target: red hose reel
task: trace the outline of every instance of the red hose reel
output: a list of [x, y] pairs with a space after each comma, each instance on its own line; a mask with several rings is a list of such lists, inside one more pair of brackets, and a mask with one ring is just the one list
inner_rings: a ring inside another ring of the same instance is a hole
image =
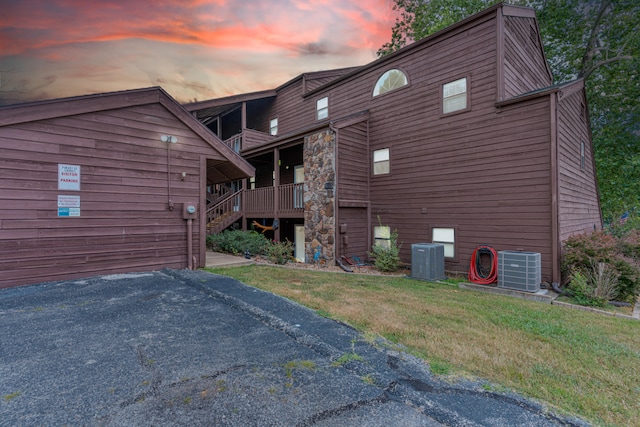
[[[498, 262], [497, 252], [490, 246], [486, 245], [479, 245], [474, 251], [471, 258], [468, 277], [471, 282], [487, 285], [497, 282]], [[489, 263], [485, 262], [487, 257], [489, 258]], [[486, 264], [490, 264], [487, 268]], [[483, 257], [485, 261], [483, 264]]]

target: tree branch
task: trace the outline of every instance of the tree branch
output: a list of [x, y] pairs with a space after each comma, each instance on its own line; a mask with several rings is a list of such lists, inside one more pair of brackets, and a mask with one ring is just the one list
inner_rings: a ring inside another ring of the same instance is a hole
[[594, 71], [598, 68], [606, 65], [610, 63], [622, 60], [634, 60], [633, 56], [629, 55], [617, 55], [617, 56], [593, 63], [587, 70], [581, 70], [581, 75], [578, 75], [586, 80], [590, 75]]
[[596, 45], [597, 35], [599, 32], [603, 17], [611, 4], [611, 0], [602, 0], [598, 13], [594, 21], [589, 37], [581, 63], [580, 69], [578, 73], [578, 77], [584, 77], [586, 80], [585, 71], [588, 63], [592, 61], [596, 51], [599, 47]]

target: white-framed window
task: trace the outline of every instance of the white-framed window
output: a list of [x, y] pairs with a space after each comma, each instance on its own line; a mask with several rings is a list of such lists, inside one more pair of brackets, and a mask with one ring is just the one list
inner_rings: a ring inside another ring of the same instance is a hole
[[278, 118], [274, 118], [270, 120], [270, 135], [274, 136], [278, 134]]
[[256, 180], [255, 176], [249, 178], [249, 189], [255, 189], [256, 187]]
[[432, 243], [439, 243], [444, 245], [444, 254], [445, 258], [455, 258], [455, 228], [432, 228]]
[[447, 83], [442, 86], [442, 99], [443, 103], [442, 112], [445, 114], [466, 109], [467, 107], [467, 78], [466, 77]]
[[373, 91], [373, 96], [375, 97], [395, 89], [408, 85], [408, 80], [406, 74], [402, 71], [398, 69], [392, 69], [385, 72], [377, 81]]
[[374, 245], [378, 245], [386, 249], [390, 249], [391, 231], [390, 226], [374, 226]]
[[584, 170], [585, 168], [585, 142], [583, 141], [581, 141], [580, 154], [580, 164], [581, 170]]
[[328, 97], [326, 97], [316, 100], [317, 120], [325, 119], [329, 116]]
[[385, 148], [373, 151], [373, 174], [375, 175], [390, 174], [390, 148]]

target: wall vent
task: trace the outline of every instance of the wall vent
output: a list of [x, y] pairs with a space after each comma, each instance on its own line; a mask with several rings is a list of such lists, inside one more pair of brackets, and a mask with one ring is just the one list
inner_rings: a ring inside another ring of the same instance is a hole
[[417, 243], [419, 244], [411, 244], [412, 252], [411, 277], [415, 279], [427, 280], [432, 281], [445, 279], [444, 266], [444, 244]]
[[541, 276], [541, 253], [517, 251], [498, 251], [498, 287], [511, 289], [528, 292], [537, 292], [540, 290]]

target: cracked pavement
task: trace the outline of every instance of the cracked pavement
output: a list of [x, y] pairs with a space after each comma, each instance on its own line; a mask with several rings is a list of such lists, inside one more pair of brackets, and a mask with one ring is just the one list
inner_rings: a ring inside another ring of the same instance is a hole
[[233, 279], [201, 271], [165, 270], [158, 272], [113, 275], [0, 289], [0, 425], [206, 426], [529, 426], [588, 425], [581, 420], [556, 415], [542, 405], [513, 394], [493, 392], [486, 384], [466, 380], [450, 384], [432, 376], [425, 363], [382, 339], [372, 343], [347, 325], [321, 317], [313, 311], [278, 296], [245, 285]]

